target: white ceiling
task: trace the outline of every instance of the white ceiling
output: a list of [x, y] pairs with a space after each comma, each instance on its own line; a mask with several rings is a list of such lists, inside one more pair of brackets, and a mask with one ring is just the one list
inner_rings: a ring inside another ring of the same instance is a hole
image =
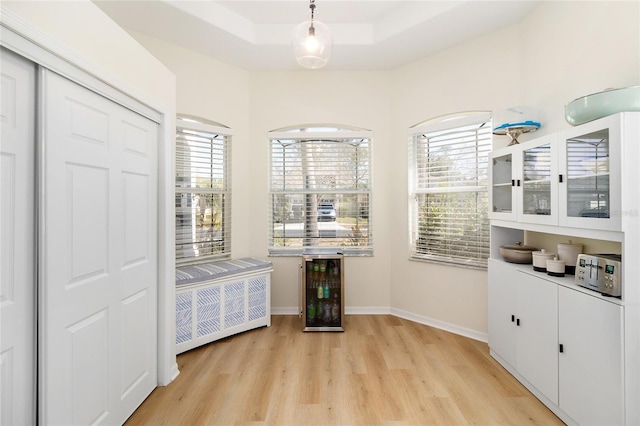
[[[534, 9], [539, 0], [502, 0], [494, 1], [472, 0], [455, 1], [417, 0], [316, 0], [316, 18], [329, 26], [334, 34], [333, 54], [324, 70], [390, 70], [427, 56], [451, 46], [492, 31], [515, 24]], [[200, 0], [196, 1], [184, 0], [171, 1], [159, 0], [93, 0], [98, 6], [123, 28], [164, 40], [247, 70], [299, 70], [292, 53], [290, 44], [293, 29], [299, 23], [309, 19], [309, 0]]]

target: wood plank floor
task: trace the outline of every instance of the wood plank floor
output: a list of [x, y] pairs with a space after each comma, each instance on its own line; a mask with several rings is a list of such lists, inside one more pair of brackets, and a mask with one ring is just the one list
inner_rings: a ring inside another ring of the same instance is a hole
[[468, 425], [523, 425], [527, 424], [562, 425], [561, 421], [490, 357], [488, 346], [484, 343], [389, 315], [346, 316], [344, 333], [301, 331], [301, 320], [296, 316], [272, 316], [272, 327], [254, 330], [195, 349], [178, 356], [178, 365], [181, 373], [170, 386], [157, 388], [129, 419], [126, 425]]

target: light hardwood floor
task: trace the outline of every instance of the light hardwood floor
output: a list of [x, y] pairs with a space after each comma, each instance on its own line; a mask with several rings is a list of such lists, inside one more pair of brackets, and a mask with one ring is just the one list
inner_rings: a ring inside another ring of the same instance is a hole
[[489, 356], [488, 346], [484, 343], [389, 315], [354, 315], [345, 317], [345, 332], [301, 332], [301, 319], [296, 316], [272, 316], [272, 327], [254, 330], [198, 348], [178, 356], [179, 376], [170, 386], [157, 388], [129, 419], [126, 425], [382, 425], [523, 425], [527, 424], [562, 425], [561, 421]]

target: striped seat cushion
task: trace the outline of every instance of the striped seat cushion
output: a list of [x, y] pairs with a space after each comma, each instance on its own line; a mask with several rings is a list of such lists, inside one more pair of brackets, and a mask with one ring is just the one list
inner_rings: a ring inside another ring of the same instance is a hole
[[201, 282], [218, 279], [255, 271], [269, 269], [273, 266], [271, 262], [252, 258], [244, 258], [236, 260], [226, 260], [200, 264], [183, 266], [176, 267], [176, 286], [179, 286]]

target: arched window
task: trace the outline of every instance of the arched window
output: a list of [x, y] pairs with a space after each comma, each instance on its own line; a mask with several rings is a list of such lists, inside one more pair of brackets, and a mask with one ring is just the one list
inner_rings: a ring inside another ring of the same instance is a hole
[[492, 140], [490, 112], [465, 112], [428, 120], [409, 129], [409, 196], [410, 258], [472, 267], [485, 268], [489, 254], [488, 194], [487, 189], [488, 161]]
[[370, 212], [371, 194], [371, 131], [341, 126], [313, 124], [269, 131], [270, 149], [270, 218], [269, 255], [299, 255], [305, 253], [340, 252], [346, 255], [372, 255], [372, 232]]
[[178, 114], [176, 133], [176, 236], [175, 240], [176, 264], [192, 263], [230, 257], [231, 253], [230, 235], [231, 209], [230, 154], [231, 130], [222, 125], [202, 118]]

